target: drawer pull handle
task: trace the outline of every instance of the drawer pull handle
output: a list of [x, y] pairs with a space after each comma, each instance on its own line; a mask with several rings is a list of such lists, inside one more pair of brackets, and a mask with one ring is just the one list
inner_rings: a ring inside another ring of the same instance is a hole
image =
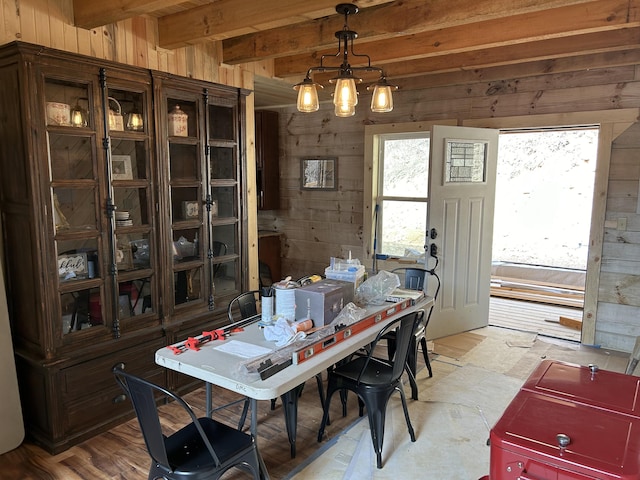
[[125, 394], [120, 394], [113, 399], [113, 403], [115, 404], [120, 403], [126, 401], [127, 398]]

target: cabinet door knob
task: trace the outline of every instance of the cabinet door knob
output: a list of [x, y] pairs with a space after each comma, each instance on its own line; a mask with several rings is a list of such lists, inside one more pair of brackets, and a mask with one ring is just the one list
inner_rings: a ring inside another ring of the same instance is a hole
[[112, 401], [114, 404], [121, 403], [127, 400], [127, 398], [125, 394], [121, 394], [115, 397], [114, 397]]

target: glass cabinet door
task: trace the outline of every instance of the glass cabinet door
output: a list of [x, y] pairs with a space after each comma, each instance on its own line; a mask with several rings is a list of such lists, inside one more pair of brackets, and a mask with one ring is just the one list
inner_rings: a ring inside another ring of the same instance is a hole
[[110, 225], [113, 229], [113, 250], [116, 280], [113, 284], [114, 294], [113, 308], [120, 327], [134, 326], [142, 319], [152, 317], [157, 310], [157, 291], [154, 260], [156, 247], [153, 233], [155, 226], [153, 211], [154, 202], [152, 186], [150, 133], [153, 129], [150, 120], [149, 109], [150, 95], [148, 91], [137, 91], [110, 81], [107, 75], [108, 84], [106, 122], [110, 143], [109, 159], [110, 189], [113, 212]]
[[171, 240], [170, 249], [173, 268], [173, 305], [177, 308], [188, 305], [203, 306], [208, 300], [209, 294], [202, 243], [203, 235], [203, 143], [203, 133], [200, 128], [202, 107], [202, 97], [196, 94], [191, 97], [169, 95], [166, 99], [166, 107], [170, 196], [170, 210]]
[[55, 330], [65, 337], [70, 334], [93, 327], [105, 326], [105, 318], [101, 306], [105, 299], [104, 276], [101, 266], [105, 251], [102, 230], [100, 203], [100, 176], [95, 125], [95, 117], [91, 115], [95, 85], [91, 79], [71, 80], [44, 77], [45, 118], [49, 173], [49, 203], [51, 207], [57, 268], [57, 282], [60, 322]]
[[211, 96], [208, 100], [209, 170], [211, 241], [213, 264], [213, 281], [217, 295], [234, 295], [242, 290], [241, 280], [240, 249], [240, 224], [239, 182], [240, 174], [237, 126], [238, 122], [236, 105], [226, 99]]
[[173, 268], [166, 280], [163, 301], [170, 322], [201, 321], [212, 311], [222, 314], [231, 298], [243, 290], [244, 255], [242, 251], [243, 217], [241, 205], [240, 125], [245, 119], [238, 114], [243, 101], [238, 90], [159, 74], [154, 79], [154, 90], [158, 94], [156, 114], [157, 130], [163, 133], [158, 139], [158, 149], [162, 154], [163, 174], [167, 195], [163, 195], [161, 208], [166, 246], [165, 262]]

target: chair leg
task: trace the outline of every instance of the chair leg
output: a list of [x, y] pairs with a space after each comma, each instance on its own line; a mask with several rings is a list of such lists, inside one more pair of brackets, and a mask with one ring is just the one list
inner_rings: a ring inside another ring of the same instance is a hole
[[[323, 385], [322, 375], [323, 374], [319, 373], [316, 375], [316, 379], [319, 397], [321, 402], [321, 406], [324, 407], [325, 401], [325, 397]], [[327, 425], [330, 425], [330, 419], [328, 416], [327, 421]]]
[[295, 458], [296, 454], [296, 440], [297, 418], [298, 399], [300, 395], [300, 391], [305, 386], [302, 384], [282, 395], [281, 395], [288, 437], [290, 444], [290, 450], [291, 458]]
[[324, 435], [325, 428], [329, 423], [329, 413], [331, 398], [333, 394], [337, 389], [335, 385], [331, 381], [331, 376], [328, 383], [325, 400], [323, 404], [323, 415], [320, 427], [318, 433], [317, 441], [321, 442]]
[[421, 345], [423, 350], [423, 354], [425, 361], [426, 366], [428, 370], [430, 379], [432, 377], [433, 377], [432, 369], [429, 358], [428, 354], [428, 350], [426, 338], [424, 337], [423, 337], [420, 342]]
[[408, 411], [405, 395], [401, 388], [397, 387], [396, 386], [396, 390], [398, 390], [401, 396], [402, 404], [405, 417], [408, 429], [412, 443], [416, 441], [415, 433], [411, 423]]
[[418, 400], [418, 390], [417, 381], [415, 376], [410, 367], [407, 362], [407, 364], [405, 364], [405, 371], [406, 371], [409, 378], [409, 380], [411, 391], [411, 398], [414, 400]]
[[243, 410], [238, 424], [238, 430], [242, 430], [247, 417], [248, 411], [250, 405], [250, 401], [249, 398], [246, 398], [243, 406]]
[[395, 338], [388, 338], [386, 339], [387, 351], [387, 358], [390, 360], [394, 358], [395, 352]]
[[277, 399], [273, 398], [275, 399], [271, 399], [271, 409], [272, 411], [275, 410], [276, 402]]
[[366, 406], [374, 450], [376, 454], [376, 462], [378, 470], [382, 468], [382, 451], [384, 435], [384, 430], [386, 414], [386, 409], [390, 394], [378, 395], [373, 394], [364, 398], [365, 408]]

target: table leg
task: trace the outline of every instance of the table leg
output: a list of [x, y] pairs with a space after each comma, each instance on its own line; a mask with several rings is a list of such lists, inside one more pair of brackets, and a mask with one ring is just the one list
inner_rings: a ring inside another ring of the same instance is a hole
[[209, 382], [205, 382], [205, 386], [206, 408], [206, 417], [211, 418], [213, 412], [212, 405], [212, 386]]
[[[257, 445], [257, 400], [253, 398], [250, 398], [251, 422], [250, 427], [250, 431], [256, 443], [256, 448], [258, 448]], [[258, 453], [260, 468], [260, 478], [264, 480], [269, 480], [269, 476], [265, 465], [262, 456]]]
[[250, 431], [256, 440], [257, 442], [257, 400], [253, 398], [250, 399], [251, 420]]
[[298, 398], [304, 384], [303, 384], [287, 392], [281, 396], [284, 410], [286, 427], [291, 449], [291, 458], [295, 458], [296, 454], [296, 443], [297, 421], [297, 416]]

